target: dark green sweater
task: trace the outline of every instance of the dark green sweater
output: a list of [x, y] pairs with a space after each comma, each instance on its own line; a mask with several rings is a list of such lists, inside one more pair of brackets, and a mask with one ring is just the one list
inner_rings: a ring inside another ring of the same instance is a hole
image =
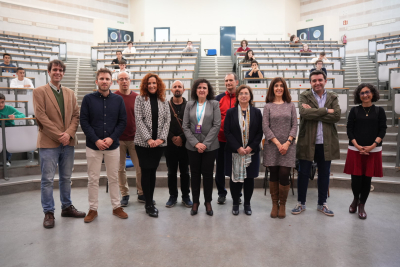
[[53, 88], [52, 90], [55, 96], [57, 102], [59, 106], [63, 121], [64, 123], [65, 121], [65, 117], [64, 102], [63, 93], [61, 87], [60, 89], [60, 93], [56, 92]]

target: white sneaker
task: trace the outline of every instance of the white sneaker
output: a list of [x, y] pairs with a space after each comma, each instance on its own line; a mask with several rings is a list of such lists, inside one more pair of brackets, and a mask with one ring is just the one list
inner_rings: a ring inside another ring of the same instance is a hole
[[7, 168], [8, 167], [12, 166], [11, 165], [11, 164], [8, 160], [6, 163]]

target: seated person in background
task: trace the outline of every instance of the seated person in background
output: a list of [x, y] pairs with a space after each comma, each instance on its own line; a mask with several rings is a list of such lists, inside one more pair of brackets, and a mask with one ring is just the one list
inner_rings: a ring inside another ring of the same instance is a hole
[[[120, 64], [118, 63], [122, 60], [124, 60], [126, 59], [122, 56], [122, 52], [120, 51], [118, 51], [116, 52], [117, 58], [114, 59], [111, 64]], [[119, 69], [119, 66], [114, 66], [114, 69]]]
[[318, 57], [313, 58], [311, 61], [311, 63], [314, 63], [318, 60], [322, 60], [324, 64], [325, 63], [328, 63], [331, 62], [327, 59], [326, 54], [325, 52], [321, 52]]
[[117, 80], [118, 78], [118, 74], [122, 72], [126, 72], [130, 77], [130, 71], [126, 69], [126, 62], [125, 60], [121, 60], [119, 63], [119, 69], [115, 70], [113, 70], [113, 74], [112, 78], [113, 80]]
[[[246, 72], [245, 78], [260, 78], [260, 79], [264, 78], [264, 74], [263, 72], [259, 70], [258, 63], [257, 61], [253, 60], [251, 63], [251, 68], [250, 70]], [[260, 83], [260, 81], [248, 81], [248, 83]]]
[[242, 63], [247, 63], [251, 64], [252, 61], [255, 61], [255, 57], [253, 51], [254, 50], [249, 49], [251, 50], [247, 50], [245, 57], [241, 62]]
[[312, 51], [312, 50], [309, 49], [308, 44], [303, 44], [303, 49], [300, 50], [301, 55], [304, 56], [310, 56]]
[[235, 56], [237, 52], [245, 52], [251, 49], [248, 46], [248, 41], [244, 40], [242, 40], [241, 43], [241, 47], [238, 48], [234, 54]]
[[[21, 118], [25, 118], [25, 115], [13, 107], [8, 105], [5, 105], [5, 97], [4, 95], [0, 93], [0, 119], [10, 119]], [[6, 154], [7, 166], [10, 166], [11, 158], [12, 154], [7, 151], [6, 150]], [[5, 126], [7, 127], [11, 126], [15, 126], [14, 120], [8, 120], [5, 122]]]
[[[194, 48], [192, 42], [190, 41], [187, 42], [187, 47], [183, 49], [183, 51], [181, 52], [186, 53], [193, 52], [191, 53], [198, 52], [196, 48]], [[187, 56], [194, 56], [191, 54], [186, 54], [188, 55], [184, 55]]]
[[4, 72], [15, 73], [15, 69], [10, 68], [12, 69], [4, 68], [5, 67], [13, 67], [15, 68], [16, 66], [11, 64], [10, 61], [11, 63], [11, 55], [7, 53], [4, 53], [3, 56], [3, 61], [4, 61], [1, 65], [0, 63], [0, 67], [2, 67], [2, 72]]
[[31, 80], [31, 79], [25, 77], [25, 71], [23, 68], [19, 67], [18, 67], [16, 71], [17, 75], [17, 78], [11, 80], [10, 88], [34, 88], [33, 84]]
[[291, 35], [290, 40], [289, 46], [292, 47], [296, 47], [300, 45], [302, 45], [302, 44], [299, 39], [296, 35]]
[[136, 53], [136, 50], [134, 46], [133, 48], [133, 42], [131, 41], [130, 40], [127, 44], [128, 47], [123, 50], [122, 54], [127, 54]]
[[328, 77], [326, 68], [323, 67], [323, 61], [321, 60], [317, 60], [315, 63], [315, 68], [311, 69], [310, 73], [311, 73], [315, 70], [322, 70], [326, 75], [326, 77], [327, 75]]

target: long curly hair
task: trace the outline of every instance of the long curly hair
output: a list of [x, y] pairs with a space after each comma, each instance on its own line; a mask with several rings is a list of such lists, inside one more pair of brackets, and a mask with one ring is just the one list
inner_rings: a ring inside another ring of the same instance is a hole
[[157, 75], [153, 73], [147, 73], [142, 79], [140, 87], [140, 95], [145, 97], [146, 102], [149, 96], [148, 85], [148, 80], [153, 77], [156, 79], [157, 85], [157, 92], [156, 92], [158, 99], [160, 99], [163, 103], [165, 100], [165, 95], [166, 87], [164, 83], [161, 78]]

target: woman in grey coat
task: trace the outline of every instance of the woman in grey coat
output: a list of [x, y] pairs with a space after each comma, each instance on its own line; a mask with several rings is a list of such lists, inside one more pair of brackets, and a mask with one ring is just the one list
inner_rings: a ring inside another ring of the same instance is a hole
[[189, 101], [186, 106], [182, 125], [186, 140], [186, 147], [188, 150], [189, 161], [191, 173], [191, 182], [193, 201], [191, 215], [196, 215], [198, 210], [200, 193], [201, 175], [203, 175], [203, 183], [206, 211], [208, 215], [212, 216], [213, 212], [211, 204], [212, 199], [214, 163], [219, 145], [217, 135], [218, 135], [221, 122], [221, 116], [218, 102], [214, 100], [214, 92], [210, 83], [205, 79], [198, 79], [193, 83], [191, 97], [195, 101]]
[[290, 187], [289, 178], [291, 168], [295, 167], [296, 147], [294, 140], [297, 134], [297, 115], [295, 107], [291, 101], [291, 97], [285, 80], [280, 77], [273, 79], [269, 87], [263, 113], [263, 131], [265, 136], [265, 140], [263, 158], [263, 165], [269, 168], [271, 174], [270, 183], [270, 192], [273, 204], [271, 215], [272, 218], [285, 218], [286, 214], [285, 209], [285, 205]]

